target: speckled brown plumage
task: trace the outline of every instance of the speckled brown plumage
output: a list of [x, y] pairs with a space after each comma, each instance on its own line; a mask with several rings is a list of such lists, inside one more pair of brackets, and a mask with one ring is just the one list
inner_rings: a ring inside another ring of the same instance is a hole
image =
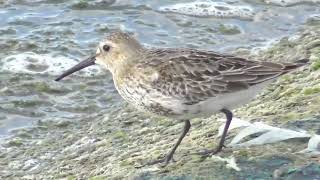
[[[124, 73], [119, 71], [114, 74], [115, 84], [120, 93], [128, 102], [141, 109], [146, 110], [159, 115], [179, 117], [181, 114], [181, 119], [185, 119], [187, 113], [191, 118], [204, 114], [216, 112], [216, 110], [209, 112], [202, 112], [198, 109], [195, 114], [192, 110], [192, 106], [195, 106], [214, 97], [246, 90], [275, 78], [296, 68], [303, 64], [276, 63], [253, 61], [228, 55], [221, 54], [210, 51], [203, 51], [191, 49], [144, 49], [131, 58], [137, 61], [125, 69]], [[163, 101], [170, 101], [176, 104], [176, 107], [167, 106]], [[188, 112], [192, 113], [191, 117]], [[239, 101], [240, 104], [244, 102]]]
[[128, 34], [121, 32], [117, 32], [110, 35], [99, 44], [96, 55], [80, 63], [66, 72], [55, 80], [59, 80], [68, 75], [85, 67], [95, 64], [99, 64], [104, 66], [112, 73], [115, 86], [122, 97], [129, 103], [138, 108], [155, 114], [169, 117], [175, 120], [184, 121], [185, 124], [183, 132], [175, 145], [167, 155], [162, 159], [147, 163], [147, 165], [163, 162], [166, 164], [171, 160], [174, 153], [191, 126], [189, 119], [196, 117], [202, 117], [211, 115], [217, 112], [225, 113], [227, 120], [220, 142], [216, 150], [205, 151], [205, 155], [214, 154], [221, 151], [228, 129], [232, 119], [232, 114], [230, 110], [237, 106], [248, 102], [268, 84], [274, 79], [281, 75], [289, 72], [305, 64], [307, 61], [301, 61], [294, 63], [277, 63], [253, 61], [229, 55], [220, 54], [212, 51], [208, 51], [192, 49], [164, 48], [148, 48], [141, 45], [138, 41]]

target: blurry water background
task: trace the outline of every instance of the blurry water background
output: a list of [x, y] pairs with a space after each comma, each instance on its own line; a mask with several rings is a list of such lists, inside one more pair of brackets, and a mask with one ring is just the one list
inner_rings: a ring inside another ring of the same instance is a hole
[[123, 102], [115, 90], [110, 73], [97, 66], [78, 73], [60, 82], [53, 81], [56, 76], [82, 59], [94, 53], [99, 41], [112, 30], [119, 29], [134, 33], [137, 38], [144, 44], [148, 46], [175, 47], [184, 47], [204, 49], [227, 53], [239, 48], [253, 50], [265, 47], [284, 36], [291, 35], [304, 25], [320, 17], [320, 10], [318, 1], [289, 0], [285, 1], [276, 0], [266, 1], [236, 0], [214, 1], [193, 1], [183, 0], [175, 1], [165, 0], [161, 1], [151, 0], [147, 1], [137, 0], [94, 0], [90, 1], [78, 0], [60, 1], [54, 0], [0, 0], [0, 137], [8, 137], [17, 128], [32, 126], [31, 124], [48, 121], [76, 121], [86, 114], [97, 114], [102, 111], [106, 112]]

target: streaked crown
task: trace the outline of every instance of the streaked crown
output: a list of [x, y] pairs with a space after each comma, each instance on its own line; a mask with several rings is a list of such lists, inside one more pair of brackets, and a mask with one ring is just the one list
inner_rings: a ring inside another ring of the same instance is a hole
[[107, 36], [99, 45], [96, 54], [97, 63], [105, 66], [113, 73], [118, 70], [127, 66], [131, 65], [136, 62], [135, 61], [139, 59], [138, 57], [140, 53], [143, 48], [137, 40], [133, 37], [127, 33], [120, 31], [116, 31]]

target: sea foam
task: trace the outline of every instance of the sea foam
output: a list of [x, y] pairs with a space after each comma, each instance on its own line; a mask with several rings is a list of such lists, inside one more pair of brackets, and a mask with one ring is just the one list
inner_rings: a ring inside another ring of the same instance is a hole
[[[40, 74], [55, 75], [60, 75], [60, 74], [73, 66], [79, 62], [68, 57], [60, 56], [46, 55], [42, 55], [31, 52], [26, 52], [20, 54], [12, 55], [8, 56], [2, 60], [3, 64], [1, 68], [0, 66], [1, 71], [7, 71], [15, 73]], [[90, 67], [83, 70], [82, 69], [80, 73], [76, 73], [80, 76], [91, 76], [94, 74], [98, 74], [102, 73], [101, 69], [97, 66], [93, 67]]]
[[195, 1], [197, 2], [186, 3], [182, 3], [160, 7], [158, 11], [165, 12], [171, 12], [188, 15], [197, 16], [201, 16], [203, 17], [210, 16], [222, 18], [235, 18], [248, 19], [252, 19], [255, 13], [254, 13], [253, 9], [249, 6], [244, 6], [232, 5], [222, 2], [200, 1]]

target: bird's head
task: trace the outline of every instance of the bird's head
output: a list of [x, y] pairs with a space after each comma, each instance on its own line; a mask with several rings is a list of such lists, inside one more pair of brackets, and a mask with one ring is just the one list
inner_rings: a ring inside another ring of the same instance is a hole
[[118, 31], [113, 33], [108, 36], [101, 42], [100, 42], [95, 55], [92, 56], [82, 61], [76, 65], [65, 72], [55, 80], [58, 81], [69, 75], [82, 69], [90, 66], [96, 64], [102, 65], [104, 66], [113, 73], [119, 70], [129, 66], [133, 63], [138, 59], [137, 56], [141, 53], [142, 47], [137, 40], [128, 34], [120, 31]]

